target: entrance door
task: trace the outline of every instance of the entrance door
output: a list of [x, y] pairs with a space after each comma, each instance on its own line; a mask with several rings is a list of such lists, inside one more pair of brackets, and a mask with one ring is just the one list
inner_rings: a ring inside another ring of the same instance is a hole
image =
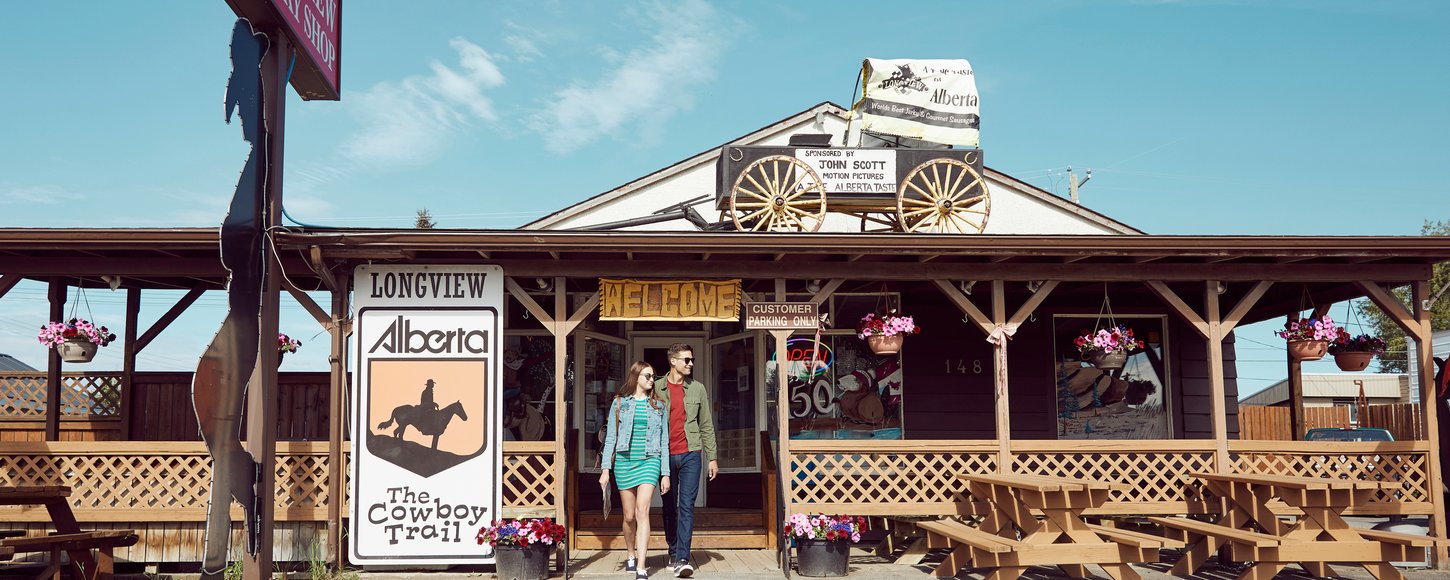
[[[658, 336], [635, 336], [632, 341], [632, 352], [635, 360], [642, 360], [650, 364], [658, 376], [664, 377], [670, 369], [668, 353], [669, 346], [676, 343], [690, 344], [695, 359], [693, 378], [704, 383], [713, 401], [714, 397], [713, 386], [708, 379], [710, 365], [704, 339], [700, 337]], [[699, 492], [695, 503], [696, 507], [703, 507], [705, 503], [708, 476], [702, 464]], [[656, 494], [653, 505], [657, 507], [661, 505], [660, 495]], [[678, 478], [672, 478], [672, 484], [676, 483]]]

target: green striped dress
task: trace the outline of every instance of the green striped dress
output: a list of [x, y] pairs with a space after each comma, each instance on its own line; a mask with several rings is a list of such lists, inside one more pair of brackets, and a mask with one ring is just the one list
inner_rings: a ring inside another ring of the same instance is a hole
[[660, 457], [647, 457], [645, 453], [648, 413], [652, 412], [649, 400], [636, 400], [634, 406], [632, 435], [628, 450], [614, 455], [614, 477], [617, 487], [622, 490], [634, 488], [642, 484], [658, 485], [661, 479]]

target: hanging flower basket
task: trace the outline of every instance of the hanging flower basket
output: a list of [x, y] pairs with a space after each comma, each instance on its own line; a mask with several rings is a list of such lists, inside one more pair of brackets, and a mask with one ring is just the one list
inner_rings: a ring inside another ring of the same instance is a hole
[[867, 337], [867, 343], [872, 352], [878, 355], [889, 355], [898, 354], [904, 343], [904, 335], [884, 336], [874, 335]]
[[872, 313], [866, 314], [857, 325], [858, 337], [864, 340], [876, 355], [895, 355], [903, 347], [905, 335], [921, 333], [921, 327], [915, 324], [913, 317], [902, 315], [894, 309], [880, 314]]
[[64, 322], [50, 322], [42, 326], [37, 337], [39, 342], [48, 347], [55, 348], [63, 361], [74, 363], [86, 363], [93, 359], [99, 347], [106, 346], [116, 339], [116, 335], [103, 326], [97, 326], [84, 319], [72, 318]]
[[1294, 360], [1305, 361], [1312, 361], [1321, 359], [1326, 353], [1328, 345], [1328, 340], [1290, 340], [1287, 344], [1290, 357]]
[[1365, 370], [1375, 355], [1369, 352], [1341, 352], [1334, 355], [1335, 363], [1341, 370], [1349, 372], [1356, 372]]
[[98, 350], [98, 345], [88, 339], [80, 337], [72, 337], [55, 346], [56, 350], [63, 362], [74, 363], [86, 363], [92, 361]]
[[1365, 334], [1351, 336], [1344, 328], [1339, 328], [1337, 333], [1328, 347], [1328, 352], [1335, 357], [1335, 362], [1342, 371], [1356, 372], [1365, 370], [1372, 359], [1384, 353], [1387, 346], [1386, 342], [1381, 338]]
[[1095, 367], [1100, 369], [1109, 370], [1114, 370], [1124, 368], [1127, 358], [1127, 352], [1122, 349], [1117, 351], [1105, 353], [1101, 352], [1088, 356], [1087, 361]]
[[300, 341], [290, 338], [287, 334], [278, 333], [278, 350], [277, 365], [279, 369], [282, 364], [285, 354], [296, 352], [302, 344]]

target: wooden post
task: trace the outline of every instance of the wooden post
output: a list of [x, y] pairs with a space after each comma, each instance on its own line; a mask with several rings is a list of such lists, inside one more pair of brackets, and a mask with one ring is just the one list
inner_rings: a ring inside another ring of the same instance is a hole
[[276, 417], [278, 376], [277, 372], [278, 358], [276, 343], [281, 285], [280, 259], [271, 243], [271, 226], [280, 223], [282, 210], [285, 109], [288, 68], [285, 59], [291, 52], [290, 41], [280, 28], [268, 30], [271, 46], [262, 59], [263, 98], [265, 123], [266, 196], [263, 211], [263, 287], [259, 317], [259, 351], [248, 394], [248, 452], [259, 465], [256, 483], [255, 529], [257, 533], [256, 554], [243, 552], [243, 580], [272, 580], [275, 516]]
[[[1012, 473], [1011, 439], [1007, 358], [1007, 349], [1008, 337], [1001, 336], [993, 342], [996, 355], [994, 359], [995, 377], [994, 387], [996, 435], [998, 439], [998, 456], [997, 460], [999, 473]], [[1008, 322], [1005, 304], [1005, 281], [999, 279], [992, 282], [993, 291], [992, 298], [992, 319], [996, 325], [1004, 325]]]
[[[45, 441], [55, 441], [59, 439], [59, 423], [62, 401], [61, 388], [62, 380], [62, 362], [57, 349], [53, 347], [48, 350], [45, 428]], [[64, 321], [64, 309], [67, 291], [67, 286], [60, 278], [54, 278], [49, 281], [48, 296], [50, 307], [50, 321]]]
[[[1432, 311], [1423, 307], [1430, 296], [1429, 280], [1418, 280], [1412, 286], [1411, 300], [1418, 328], [1411, 336], [1417, 340], [1418, 387], [1420, 391], [1420, 401], [1424, 414], [1424, 427], [1428, 444], [1429, 493], [1434, 513], [1430, 519], [1429, 532], [1432, 537], [1445, 538], [1447, 530], [1439, 446], [1436, 389], [1435, 379], [1436, 369], [1433, 359], [1433, 333], [1431, 323]], [[1446, 546], [1438, 545], [1431, 550], [1432, 565], [1437, 569], [1447, 569]]]
[[120, 425], [121, 441], [132, 441], [131, 424], [131, 416], [134, 400], [134, 375], [136, 368], [137, 343], [141, 289], [137, 288], [127, 288], [125, 323], [123, 346], [123, 370], [122, 374], [119, 412], [121, 420]]
[[[792, 507], [791, 479], [793, 475], [793, 462], [790, 454], [789, 409], [790, 394], [787, 373], [788, 350], [787, 342], [793, 331], [789, 330], [770, 330], [775, 342], [777, 403], [777, 430], [779, 493], [782, 508], [789, 518]], [[789, 542], [784, 541], [785, 536], [782, 530], [778, 565], [788, 573], [790, 567], [790, 553]], [[775, 301], [780, 302], [786, 301], [786, 284], [784, 279], [775, 279]], [[778, 524], [784, 525], [783, 518]]]
[[1207, 352], [1211, 393], [1212, 428], [1215, 442], [1215, 470], [1219, 473], [1228, 473], [1230, 468], [1227, 441], [1225, 397], [1226, 393], [1223, 354], [1223, 324], [1220, 308], [1218, 291], [1219, 281], [1206, 281], [1205, 286], [1205, 318], [1209, 331]]
[[347, 373], [346, 323], [350, 299], [350, 270], [345, 269], [335, 277], [337, 284], [332, 291], [332, 314], [330, 365], [328, 480], [328, 531], [329, 559], [339, 571], [343, 567], [345, 550], [342, 545], [341, 536], [342, 506], [346, 492], [344, 486], [343, 453], [342, 449], [345, 436]]
[[[569, 526], [564, 498], [566, 493], [567, 459], [567, 451], [565, 447], [566, 421], [565, 397], [567, 369], [567, 340], [572, 328], [567, 321], [569, 317], [567, 302], [566, 277], [554, 277], [555, 302], [553, 320], [546, 324], [554, 335], [554, 378], [555, 474], [554, 484], [555, 510], [555, 521], [561, 525]], [[561, 557], [567, 563], [568, 553], [568, 545]]]
[[[1286, 354], [1287, 364], [1287, 383], [1289, 387], [1291, 426], [1290, 440], [1299, 440], [1305, 435], [1305, 416], [1303, 396], [1303, 387], [1300, 361]], [[1297, 313], [1290, 317], [1297, 319]]]

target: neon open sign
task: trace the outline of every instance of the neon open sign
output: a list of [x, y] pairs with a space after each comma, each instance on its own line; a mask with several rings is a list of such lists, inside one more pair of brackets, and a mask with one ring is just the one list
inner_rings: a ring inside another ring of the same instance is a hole
[[[810, 338], [799, 337], [787, 340], [786, 359], [789, 364], [788, 376], [804, 379], [812, 379], [822, 376], [834, 362], [834, 356], [830, 347], [824, 343]], [[775, 361], [775, 353], [770, 358]], [[813, 366], [812, 360], [816, 361]]]

